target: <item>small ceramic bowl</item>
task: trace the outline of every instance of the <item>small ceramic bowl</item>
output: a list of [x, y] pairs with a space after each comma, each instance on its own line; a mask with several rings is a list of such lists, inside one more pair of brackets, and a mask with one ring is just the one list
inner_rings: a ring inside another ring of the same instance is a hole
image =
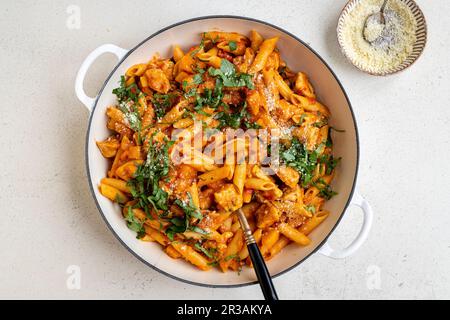
[[341, 50], [346, 57], [354, 66], [363, 71], [372, 75], [381, 76], [385, 76], [399, 72], [411, 66], [421, 55], [425, 47], [427, 40], [427, 27], [425, 18], [423, 13], [417, 4], [412, 0], [399, 0], [408, 6], [417, 22], [416, 35], [416, 41], [413, 46], [413, 49], [410, 55], [400, 64], [387, 70], [382, 70], [364, 65], [352, 57], [349, 53], [350, 48], [344, 43], [343, 34], [343, 30], [345, 18], [352, 12], [357, 5], [367, 0], [350, 0], [343, 9], [338, 21], [337, 32], [338, 40]]

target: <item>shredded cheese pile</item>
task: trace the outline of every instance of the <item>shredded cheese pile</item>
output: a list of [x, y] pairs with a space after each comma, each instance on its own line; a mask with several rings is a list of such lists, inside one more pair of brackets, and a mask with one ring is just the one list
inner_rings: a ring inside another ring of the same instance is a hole
[[350, 59], [363, 68], [380, 72], [387, 71], [399, 65], [411, 54], [416, 38], [416, 34], [417, 22], [413, 14], [406, 4], [399, 0], [390, 0], [385, 10], [385, 15], [386, 23], [380, 38], [370, 44], [364, 37], [365, 24], [368, 17], [380, 10], [383, 0], [364, 0], [357, 4], [353, 10], [346, 16], [343, 22], [342, 36], [347, 53]]

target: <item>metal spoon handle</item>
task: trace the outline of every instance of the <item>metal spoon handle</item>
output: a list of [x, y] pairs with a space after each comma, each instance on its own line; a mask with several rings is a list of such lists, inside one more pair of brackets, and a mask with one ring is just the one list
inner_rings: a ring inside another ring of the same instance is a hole
[[384, 14], [384, 11], [386, 6], [388, 2], [388, 0], [385, 0], [382, 5], [380, 9], [380, 13], [379, 14], [381, 23], [383, 24], [387, 23], [386, 22]]
[[253, 266], [263, 293], [265, 300], [272, 301], [278, 300], [278, 297], [270, 275], [261, 253], [256, 243], [247, 244], [248, 251], [253, 264]]
[[244, 236], [245, 240], [252, 263], [260, 285], [265, 299], [271, 301], [278, 300], [278, 297], [269, 272], [265, 263], [264, 259], [254, 238], [247, 220], [242, 210], [240, 208], [237, 212], [240, 223], [242, 228], [244, 232]]
[[383, 13], [384, 13], [385, 8], [389, 0], [385, 0], [382, 5], [380, 9], [380, 12]]

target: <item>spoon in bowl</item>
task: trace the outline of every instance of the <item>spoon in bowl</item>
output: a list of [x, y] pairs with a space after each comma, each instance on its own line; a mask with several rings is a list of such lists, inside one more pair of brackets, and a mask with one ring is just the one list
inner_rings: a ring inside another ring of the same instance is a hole
[[270, 301], [279, 300], [269, 272], [265, 263], [264, 259], [254, 238], [248, 222], [242, 209], [238, 209], [237, 213], [240, 223], [244, 233], [244, 237], [252, 263], [260, 285], [265, 299]]
[[367, 42], [372, 43], [383, 36], [383, 32], [386, 26], [385, 12], [384, 11], [389, 0], [384, 0], [379, 12], [377, 12], [371, 15], [366, 19], [363, 31], [363, 37]]

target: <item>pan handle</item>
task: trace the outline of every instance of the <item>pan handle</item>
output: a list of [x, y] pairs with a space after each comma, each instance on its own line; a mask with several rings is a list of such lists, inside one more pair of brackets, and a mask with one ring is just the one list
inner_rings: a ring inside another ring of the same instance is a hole
[[88, 70], [93, 63], [97, 58], [105, 53], [113, 53], [120, 60], [130, 51], [111, 44], [104, 44], [93, 51], [89, 54], [83, 62], [77, 74], [75, 82], [75, 92], [79, 100], [86, 106], [89, 111], [92, 111], [96, 98], [89, 97], [85, 92], [83, 86], [84, 80]]
[[355, 192], [351, 201], [350, 205], [355, 205], [361, 208], [364, 214], [363, 219], [363, 223], [360, 231], [357, 236], [351, 244], [347, 247], [343, 249], [333, 249], [327, 241], [318, 251], [321, 254], [334, 259], [342, 259], [347, 257], [355, 253], [363, 244], [367, 238], [371, 228], [373, 220], [373, 212], [372, 208], [367, 200], [362, 197], [359, 193]]

